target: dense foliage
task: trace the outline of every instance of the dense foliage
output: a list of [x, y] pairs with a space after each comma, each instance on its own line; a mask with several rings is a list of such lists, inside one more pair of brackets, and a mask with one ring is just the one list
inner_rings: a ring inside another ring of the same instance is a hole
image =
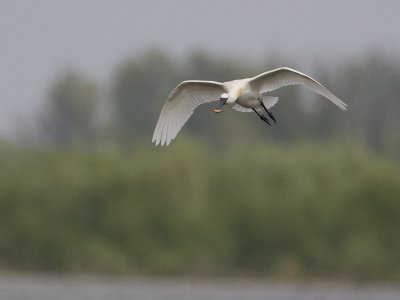
[[361, 148], [317, 146], [309, 144], [292, 147], [262, 145], [252, 148], [231, 147], [218, 153], [198, 144], [179, 142], [170, 148], [138, 147], [133, 150], [102, 147], [96, 150], [89, 148], [82, 149], [29, 151], [1, 146], [0, 158], [0, 266], [5, 269], [76, 271], [100, 271], [141, 273], [145, 272], [170, 273], [240, 274], [247, 272], [268, 275], [299, 276], [316, 274], [342, 276], [400, 278], [400, 163], [372, 156]]

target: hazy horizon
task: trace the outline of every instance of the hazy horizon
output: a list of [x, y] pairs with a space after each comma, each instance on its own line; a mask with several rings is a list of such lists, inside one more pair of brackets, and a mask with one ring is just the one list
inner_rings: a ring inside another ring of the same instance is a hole
[[307, 70], [307, 64], [317, 61], [337, 62], [345, 58], [359, 57], [373, 51], [381, 51], [397, 58], [400, 52], [399, 23], [398, 13], [400, 6], [397, 1], [386, 1], [384, 5], [373, 1], [305, 1], [297, 2], [286, 0], [277, 2], [249, 1], [185, 1], [175, 0], [166, 2], [156, 1], [57, 1], [43, 0], [38, 1], [2, 1], [0, 13], [0, 38], [1, 44], [0, 67], [0, 98], [2, 109], [0, 113], [0, 134], [8, 134], [14, 127], [17, 121], [31, 116], [45, 96], [47, 88], [59, 71], [69, 66], [76, 68], [100, 80], [106, 80], [121, 61], [127, 57], [137, 55], [149, 48], [159, 48], [176, 57], [184, 56], [194, 50], [200, 49], [221, 55], [237, 57], [243, 61], [255, 62], [257, 58], [279, 54]]

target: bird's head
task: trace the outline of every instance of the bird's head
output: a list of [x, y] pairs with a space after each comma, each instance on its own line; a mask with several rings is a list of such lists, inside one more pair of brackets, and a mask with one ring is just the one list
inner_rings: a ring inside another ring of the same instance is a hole
[[219, 113], [223, 111], [223, 109], [222, 109], [224, 105], [226, 105], [227, 102], [229, 97], [227, 93], [224, 93], [220, 95], [220, 97], [219, 102], [217, 107], [212, 110], [216, 113]]

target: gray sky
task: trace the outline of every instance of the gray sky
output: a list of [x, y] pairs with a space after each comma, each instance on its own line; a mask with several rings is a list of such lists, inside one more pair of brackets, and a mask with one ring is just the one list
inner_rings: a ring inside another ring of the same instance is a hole
[[257, 57], [266, 57], [270, 54], [281, 53], [300, 66], [316, 59], [334, 61], [358, 56], [378, 49], [399, 59], [400, 47], [400, 2], [395, 0], [380, 1], [330, 0], [279, 1], [233, 0], [204, 0], [200, 1], [184, 0], [155, 1], [149, 0], [132, 1], [118, 0], [65, 0], [0, 0], [0, 134], [10, 132], [18, 120], [29, 118], [45, 96], [47, 87], [57, 73], [67, 66], [73, 66], [101, 80], [107, 79], [120, 61], [130, 55], [138, 54], [150, 47], [164, 48], [174, 55], [183, 55], [198, 47], [207, 50], [236, 57], [244, 61], [254, 62]]

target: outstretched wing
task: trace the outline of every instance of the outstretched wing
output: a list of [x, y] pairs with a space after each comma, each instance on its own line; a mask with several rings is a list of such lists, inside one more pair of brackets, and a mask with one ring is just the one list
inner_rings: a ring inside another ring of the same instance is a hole
[[256, 76], [250, 79], [250, 84], [259, 89], [260, 93], [272, 91], [288, 85], [301, 85], [305, 86], [315, 92], [325, 97], [331, 101], [343, 110], [346, 110], [347, 105], [330, 91], [317, 81], [307, 75], [295, 70], [288, 68], [280, 68], [273, 70], [269, 71]]
[[160, 116], [156, 125], [152, 140], [155, 144], [168, 145], [175, 137], [192, 114], [195, 108], [204, 103], [219, 100], [219, 97], [224, 91], [222, 83], [213, 81], [199, 81], [189, 80], [181, 83], [172, 91], [165, 103], [161, 111]]

